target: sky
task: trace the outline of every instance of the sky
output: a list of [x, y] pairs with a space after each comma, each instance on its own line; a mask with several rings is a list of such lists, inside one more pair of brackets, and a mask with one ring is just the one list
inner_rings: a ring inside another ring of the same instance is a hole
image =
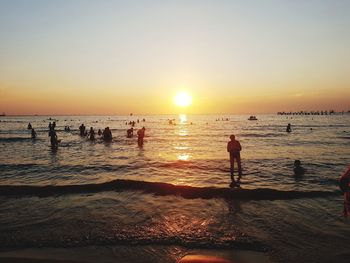
[[[35, 0], [0, 0], [0, 113], [13, 114], [43, 114], [47, 115], [84, 114], [108, 115], [119, 114], [167, 114], [171, 113], [214, 114], [218, 113], [243, 114], [274, 113], [278, 111], [319, 110], [350, 110], [350, 1], [334, 0], [301, 1], [265, 0], [226, 1], [222, 0], [202, 1], [181, 0], [177, 1], [113, 1], [65, 0], [57, 1]], [[180, 108], [173, 103], [173, 97], [182, 90], [192, 95], [192, 104], [186, 108]]]

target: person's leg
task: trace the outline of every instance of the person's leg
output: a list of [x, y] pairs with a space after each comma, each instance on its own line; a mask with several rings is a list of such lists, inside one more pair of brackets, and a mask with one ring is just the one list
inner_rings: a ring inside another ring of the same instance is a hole
[[345, 194], [344, 192], [344, 217], [350, 217], [350, 192], [346, 192]]
[[230, 156], [230, 167], [231, 181], [234, 182], [234, 158], [232, 154]]
[[238, 176], [239, 174], [238, 179], [239, 180], [240, 180], [242, 175], [242, 173], [241, 160], [240, 155], [237, 155], [236, 158], [237, 163], [238, 167]]

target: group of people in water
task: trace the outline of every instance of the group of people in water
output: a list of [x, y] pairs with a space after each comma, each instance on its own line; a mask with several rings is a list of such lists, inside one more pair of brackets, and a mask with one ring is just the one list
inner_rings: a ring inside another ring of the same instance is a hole
[[[57, 134], [55, 130], [56, 126], [55, 120], [52, 124], [51, 121], [48, 126], [49, 130], [48, 134], [50, 138], [51, 147], [54, 149], [57, 149], [59, 144], [60, 140], [58, 140]], [[79, 133], [81, 137], [88, 137], [89, 140], [93, 141], [96, 139], [95, 132], [94, 128], [92, 127], [91, 126], [89, 131], [87, 131], [85, 126], [86, 125], [82, 124], [79, 127]], [[106, 142], [111, 142], [113, 138], [111, 130], [108, 126], [103, 131], [99, 128], [97, 134]], [[138, 147], [142, 147], [144, 143], [145, 131], [146, 129], [147, 128], [143, 127], [137, 131], [138, 141]], [[36, 139], [37, 135], [36, 131], [34, 129], [31, 124], [30, 122], [27, 127], [27, 129], [31, 130], [31, 137], [32, 139]], [[132, 138], [133, 136], [133, 127], [131, 127], [131, 128], [127, 130], [127, 138]], [[65, 126], [64, 130], [68, 132], [70, 131], [70, 127], [69, 126]], [[136, 122], [131, 122], [131, 125], [134, 126]], [[145, 121], [145, 119], [142, 120]]]

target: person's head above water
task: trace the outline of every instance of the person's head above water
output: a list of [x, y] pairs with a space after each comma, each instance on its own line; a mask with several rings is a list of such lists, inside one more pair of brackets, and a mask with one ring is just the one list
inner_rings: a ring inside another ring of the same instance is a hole
[[232, 141], [235, 140], [235, 135], [231, 134], [233, 135], [230, 135], [230, 138]]
[[301, 166], [301, 161], [299, 160], [295, 160], [294, 162], [294, 166]]

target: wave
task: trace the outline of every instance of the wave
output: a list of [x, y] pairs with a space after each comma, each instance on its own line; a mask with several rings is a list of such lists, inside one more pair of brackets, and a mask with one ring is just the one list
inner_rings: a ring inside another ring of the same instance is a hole
[[226, 188], [204, 187], [197, 187], [182, 185], [175, 185], [167, 183], [129, 180], [118, 179], [112, 181], [96, 184], [70, 185], [53, 185], [41, 186], [19, 185], [0, 185], [0, 196], [35, 196], [44, 197], [48, 196], [98, 192], [109, 191], [121, 191], [132, 190], [141, 191], [145, 193], [150, 193], [161, 196], [170, 195], [180, 196], [187, 199], [194, 199], [198, 198], [209, 199], [213, 198], [234, 199], [259, 200], [281, 200], [305, 198], [311, 198], [324, 197], [332, 195], [338, 195], [340, 191], [283, 191], [274, 189], [262, 188], [258, 189]]

